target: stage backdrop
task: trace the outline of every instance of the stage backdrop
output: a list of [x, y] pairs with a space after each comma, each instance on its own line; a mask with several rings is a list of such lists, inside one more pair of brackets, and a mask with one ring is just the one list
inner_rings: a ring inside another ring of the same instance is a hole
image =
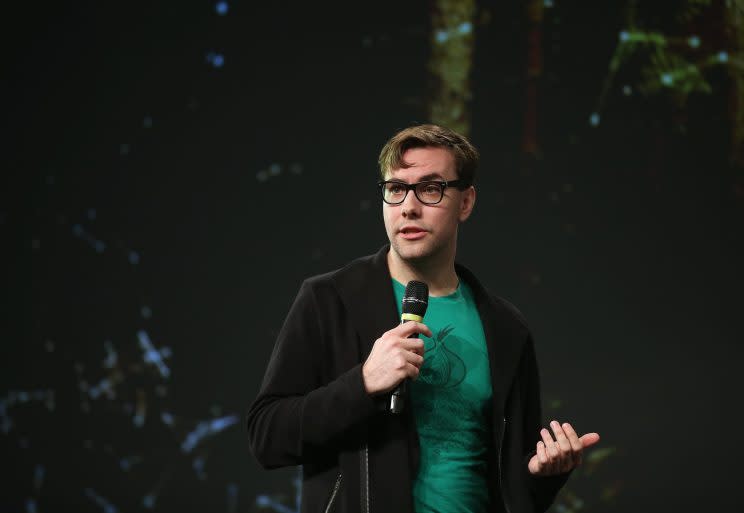
[[7, 297], [24, 311], [3, 316], [20, 334], [4, 329], [0, 383], [0, 436], [3, 476], [0, 510], [16, 512], [297, 512], [298, 468], [263, 471], [248, 449], [244, 414], [257, 393], [278, 329], [303, 279], [377, 250], [386, 241], [376, 189], [378, 151], [390, 135], [413, 123], [436, 121], [467, 133], [482, 152], [474, 216], [461, 228], [459, 259], [475, 270], [492, 292], [513, 302], [527, 318], [535, 336], [542, 379], [545, 419], [571, 420], [580, 431], [598, 431], [602, 437], [552, 508], [553, 512], [719, 511], [731, 504], [739, 481], [744, 237], [744, 14], [742, 1], [598, 1], [596, 2], [378, 1], [331, 7], [312, 2], [97, 2], [25, 6], [5, 18], [16, 34], [5, 70], [7, 144], [23, 156], [17, 168], [31, 189], [7, 189], [26, 206], [21, 214], [7, 206], [0, 209], [0, 227], [8, 235], [21, 226], [21, 265], [12, 268]]

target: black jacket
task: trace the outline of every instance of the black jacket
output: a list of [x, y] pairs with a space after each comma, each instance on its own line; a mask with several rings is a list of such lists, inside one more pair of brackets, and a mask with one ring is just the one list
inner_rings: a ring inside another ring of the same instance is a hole
[[[248, 411], [247, 422], [251, 450], [264, 468], [303, 465], [302, 512], [409, 513], [413, 511], [412, 484], [418, 466], [418, 438], [410, 406], [397, 416], [384, 412], [386, 396], [370, 397], [364, 389], [361, 368], [377, 338], [400, 322], [386, 259], [387, 245], [375, 255], [361, 258], [334, 272], [305, 280], [278, 336], [259, 394]], [[487, 341], [492, 387], [491, 441], [489, 451], [490, 512], [526, 513], [546, 511], [568, 475], [544, 478], [529, 475], [526, 462], [534, 451], [541, 427], [539, 382], [532, 338], [519, 312], [504, 300], [490, 296], [469, 270], [456, 264], [457, 275], [471, 285]]]

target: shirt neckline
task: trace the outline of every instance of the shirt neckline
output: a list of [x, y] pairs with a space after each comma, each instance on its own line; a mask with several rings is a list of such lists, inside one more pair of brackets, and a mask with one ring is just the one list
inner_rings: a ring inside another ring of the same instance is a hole
[[[462, 280], [458, 277], [458, 284], [456, 290], [452, 293], [445, 296], [429, 296], [429, 302], [435, 302], [458, 301], [463, 299], [463, 284]], [[395, 288], [400, 290], [401, 293], [405, 293], [405, 288], [406, 286], [394, 278], [390, 277], [393, 283]]]

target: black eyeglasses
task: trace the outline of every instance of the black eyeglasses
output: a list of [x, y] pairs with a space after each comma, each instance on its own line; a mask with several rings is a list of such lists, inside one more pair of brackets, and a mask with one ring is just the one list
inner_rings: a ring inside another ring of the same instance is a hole
[[469, 186], [464, 180], [458, 179], [447, 181], [426, 181], [410, 184], [399, 181], [381, 181], [377, 183], [380, 190], [383, 201], [388, 204], [393, 205], [401, 204], [405, 199], [409, 191], [413, 190], [416, 197], [421, 203], [428, 205], [433, 205], [439, 203], [443, 198], [446, 187], [454, 187], [463, 190]]

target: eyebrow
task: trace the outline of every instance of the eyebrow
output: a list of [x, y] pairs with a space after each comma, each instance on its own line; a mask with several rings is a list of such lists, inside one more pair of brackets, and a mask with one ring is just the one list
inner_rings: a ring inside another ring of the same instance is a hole
[[[430, 173], [421, 177], [420, 176], [419, 182], [437, 180], [442, 181], [446, 181], [443, 176], [443, 175], [437, 172], [433, 173]], [[391, 180], [403, 182], [403, 180], [399, 178], [397, 178], [391, 177]]]

